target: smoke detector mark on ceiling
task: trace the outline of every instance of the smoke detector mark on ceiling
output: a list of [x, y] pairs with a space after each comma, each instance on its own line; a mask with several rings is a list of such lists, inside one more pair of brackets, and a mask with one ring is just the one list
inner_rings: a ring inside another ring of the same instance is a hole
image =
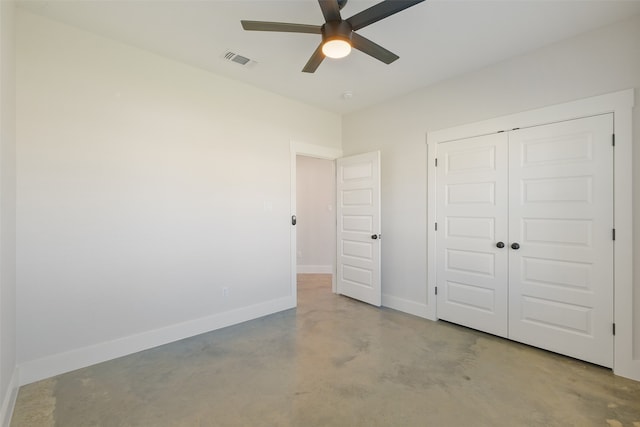
[[226, 50], [222, 56], [225, 60], [239, 64], [246, 67], [255, 65], [257, 62], [253, 60], [242, 55], [236, 53], [230, 50]]

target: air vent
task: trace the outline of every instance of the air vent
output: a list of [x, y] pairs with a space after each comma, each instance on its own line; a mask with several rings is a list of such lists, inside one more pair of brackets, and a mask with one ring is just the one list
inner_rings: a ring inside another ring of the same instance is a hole
[[255, 64], [256, 62], [244, 56], [229, 50], [228, 50], [223, 53], [223, 57], [225, 60], [239, 64], [243, 66], [250, 66]]

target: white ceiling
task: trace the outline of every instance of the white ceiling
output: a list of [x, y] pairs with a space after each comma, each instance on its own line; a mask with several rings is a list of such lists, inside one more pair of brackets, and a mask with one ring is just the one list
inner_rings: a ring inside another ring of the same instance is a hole
[[[18, 0], [21, 7], [52, 18], [266, 90], [338, 113], [349, 113], [448, 78], [474, 70], [640, 13], [640, 1], [594, 0], [551, 1], [547, 0], [429, 0], [358, 31], [362, 35], [399, 55], [400, 59], [388, 66], [358, 51], [341, 60], [325, 59], [314, 74], [302, 73], [302, 68], [320, 42], [320, 35], [245, 31], [240, 26], [240, 19], [301, 23], [321, 25], [324, 19], [315, 0], [232, 0], [52, 0], [44, 1]], [[375, 4], [378, 0], [350, 0], [341, 12], [344, 19]], [[222, 58], [227, 49], [251, 59], [256, 63], [244, 67]], [[343, 94], [348, 91], [353, 94], [352, 99], [344, 99]]]

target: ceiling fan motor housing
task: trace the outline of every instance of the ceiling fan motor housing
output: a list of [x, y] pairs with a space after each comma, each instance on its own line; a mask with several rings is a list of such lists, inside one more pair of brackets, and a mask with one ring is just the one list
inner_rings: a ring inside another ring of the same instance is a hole
[[343, 20], [341, 21], [333, 21], [327, 22], [323, 25], [321, 30], [323, 38], [323, 42], [334, 40], [342, 40], [346, 41], [351, 45], [351, 41], [352, 27], [347, 21]]

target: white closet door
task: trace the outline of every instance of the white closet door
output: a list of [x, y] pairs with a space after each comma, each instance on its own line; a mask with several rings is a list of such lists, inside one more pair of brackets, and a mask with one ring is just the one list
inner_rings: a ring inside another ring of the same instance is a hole
[[496, 246], [499, 241], [507, 245], [507, 135], [502, 133], [440, 144], [438, 148], [437, 187], [437, 316], [441, 319], [502, 336], [507, 336], [507, 247], [500, 248]]
[[610, 114], [518, 130], [510, 133], [509, 140], [509, 245], [516, 243], [520, 246], [518, 250], [509, 248], [509, 338], [608, 367], [613, 365], [613, 243], [612, 239], [613, 217], [613, 149], [612, 144], [613, 118]]

